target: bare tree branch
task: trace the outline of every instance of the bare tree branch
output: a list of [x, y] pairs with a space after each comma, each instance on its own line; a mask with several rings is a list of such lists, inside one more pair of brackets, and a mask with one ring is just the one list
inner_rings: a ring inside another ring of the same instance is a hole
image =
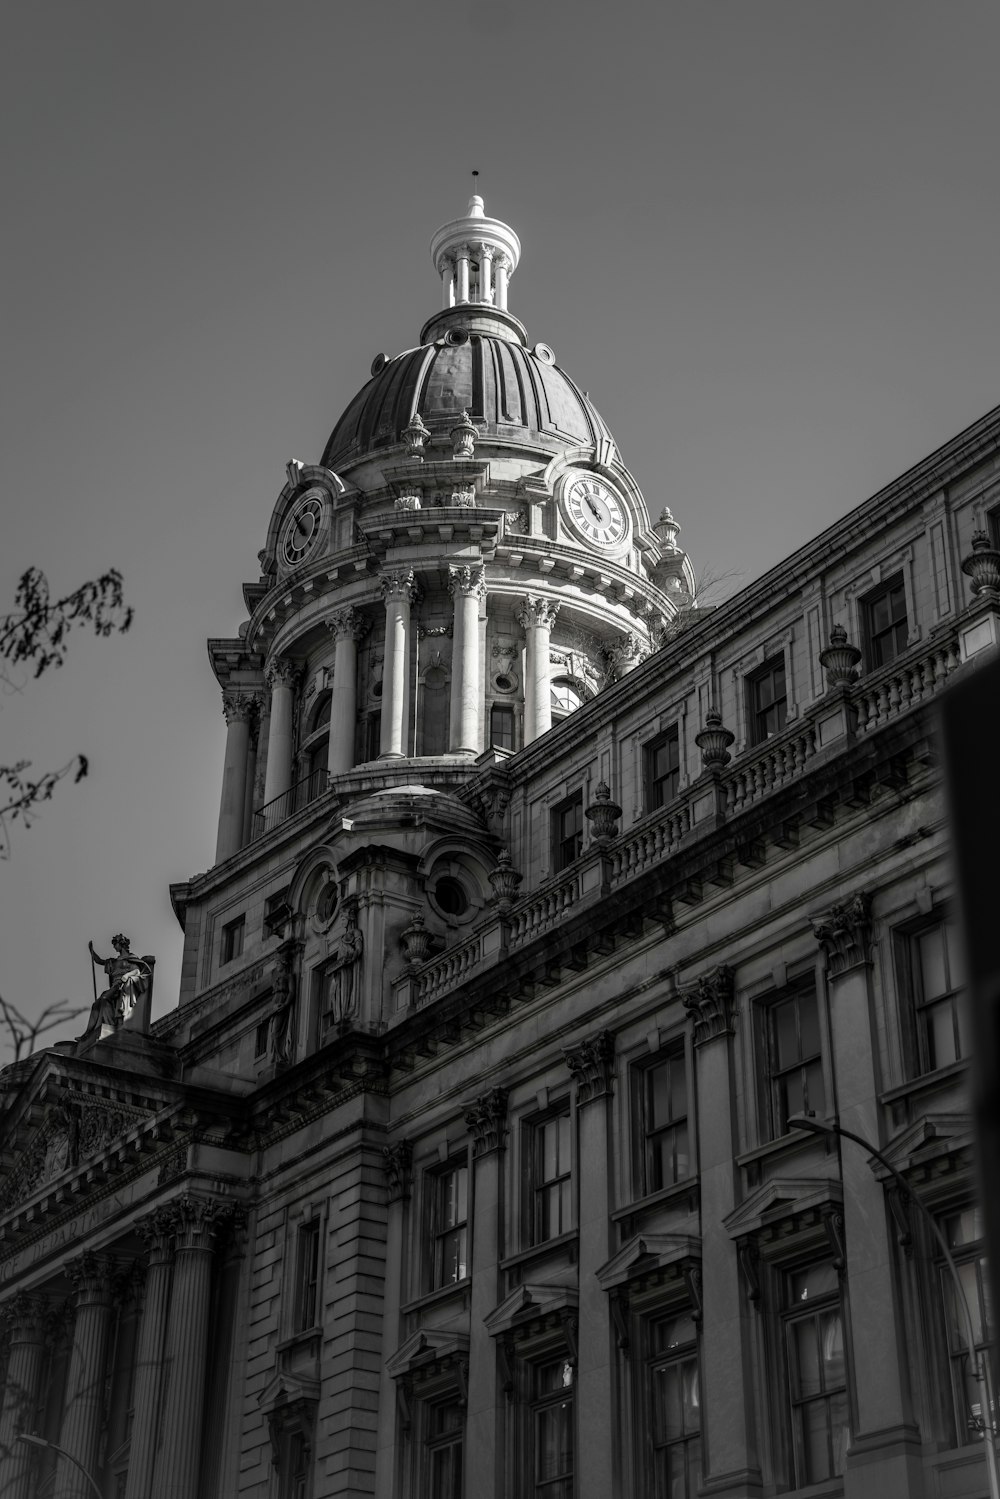
[[18, 1008], [0, 996], [0, 1041], [12, 1051], [11, 1063], [17, 1063], [33, 1054], [39, 1038], [47, 1032], [67, 1023], [83, 1013], [85, 1007], [73, 1006], [67, 1000], [59, 1000], [45, 1007], [34, 1021], [30, 1020], [21, 1013]]

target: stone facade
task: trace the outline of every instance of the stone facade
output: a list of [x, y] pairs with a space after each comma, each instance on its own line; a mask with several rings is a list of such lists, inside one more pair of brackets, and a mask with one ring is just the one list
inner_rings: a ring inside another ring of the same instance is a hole
[[0, 1313], [4, 1320], [0, 1493], [84, 1495], [84, 1479], [52, 1450], [17, 1443], [21, 1430], [63, 1447], [87, 1466], [108, 1499], [540, 1498], [986, 1495], [982, 1410], [964, 1362], [943, 1265], [927, 1223], [862, 1149], [794, 1128], [795, 1113], [851, 1129], [877, 1144], [948, 1237], [979, 1315], [981, 1241], [974, 1210], [965, 1026], [934, 718], [944, 687], [997, 644], [1000, 603], [980, 562], [1000, 510], [1000, 411], [991, 414], [715, 611], [689, 608], [693, 579], [669, 512], [654, 525], [597, 412], [506, 308], [520, 242], [476, 201], [433, 241], [445, 306], [425, 328], [420, 352], [382, 363], [334, 431], [321, 466], [289, 465], [240, 638], [209, 643], [229, 726], [216, 867], [171, 891], [186, 940], [180, 1003], [150, 1028], [104, 1028], [9, 1067], [0, 1079]]

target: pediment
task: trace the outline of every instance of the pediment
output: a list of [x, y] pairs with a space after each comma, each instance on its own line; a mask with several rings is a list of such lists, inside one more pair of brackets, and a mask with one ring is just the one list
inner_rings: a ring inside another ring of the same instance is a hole
[[690, 1260], [701, 1258], [701, 1240], [688, 1235], [661, 1233], [639, 1233], [628, 1241], [615, 1255], [596, 1271], [596, 1277], [603, 1290], [610, 1291], [652, 1271], [664, 1271]]
[[[924, 1115], [882, 1150], [882, 1154], [901, 1173], [932, 1166], [934, 1162], [953, 1157], [974, 1144], [974, 1136], [971, 1116], [967, 1114], [940, 1113]], [[872, 1170], [879, 1180], [888, 1180], [889, 1174], [882, 1165], [872, 1158]]]
[[762, 1184], [736, 1209], [722, 1220], [729, 1236], [735, 1240], [781, 1223], [830, 1206], [842, 1207], [843, 1197], [841, 1181], [831, 1177], [809, 1178], [790, 1178], [776, 1177]]
[[405, 1340], [387, 1362], [386, 1367], [391, 1377], [395, 1379], [410, 1375], [420, 1369], [446, 1359], [468, 1357], [469, 1345], [469, 1335], [465, 1333], [424, 1327]]
[[578, 1305], [578, 1291], [573, 1287], [558, 1285], [525, 1283], [514, 1289], [483, 1321], [491, 1336], [497, 1337], [516, 1330], [520, 1326], [526, 1326], [550, 1314], [575, 1313]]
[[319, 1381], [284, 1370], [277, 1373], [258, 1395], [257, 1400], [261, 1409], [271, 1411], [300, 1401], [309, 1402], [317, 1401], [319, 1397]]

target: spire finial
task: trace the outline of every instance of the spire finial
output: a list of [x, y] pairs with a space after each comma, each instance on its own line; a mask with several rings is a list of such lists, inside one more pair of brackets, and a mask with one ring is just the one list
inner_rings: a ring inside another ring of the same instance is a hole
[[482, 218], [484, 214], [484, 201], [478, 190], [478, 180], [479, 174], [478, 170], [472, 169], [473, 192], [468, 205], [468, 215], [472, 218]]

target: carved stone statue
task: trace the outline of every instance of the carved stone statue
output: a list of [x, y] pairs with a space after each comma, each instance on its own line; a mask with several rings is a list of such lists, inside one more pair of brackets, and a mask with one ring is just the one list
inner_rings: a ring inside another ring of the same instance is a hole
[[121, 933], [112, 938], [115, 956], [104, 959], [95, 952], [92, 943], [88, 942], [92, 963], [104, 967], [110, 986], [95, 998], [88, 1022], [86, 1034], [103, 1027], [118, 1028], [128, 1020], [147, 987], [150, 969], [148, 963], [131, 952], [129, 938]]
[[295, 997], [294, 948], [292, 944], [286, 944], [279, 950], [273, 983], [273, 1002], [270, 1031], [270, 1057], [277, 1068], [287, 1067], [292, 1062], [293, 1039], [292, 1017]]
[[331, 1023], [343, 1023], [353, 1018], [358, 1011], [360, 999], [360, 966], [363, 953], [364, 941], [358, 926], [357, 903], [352, 900], [345, 905], [346, 924], [339, 943], [337, 959], [328, 971], [328, 1018]]

